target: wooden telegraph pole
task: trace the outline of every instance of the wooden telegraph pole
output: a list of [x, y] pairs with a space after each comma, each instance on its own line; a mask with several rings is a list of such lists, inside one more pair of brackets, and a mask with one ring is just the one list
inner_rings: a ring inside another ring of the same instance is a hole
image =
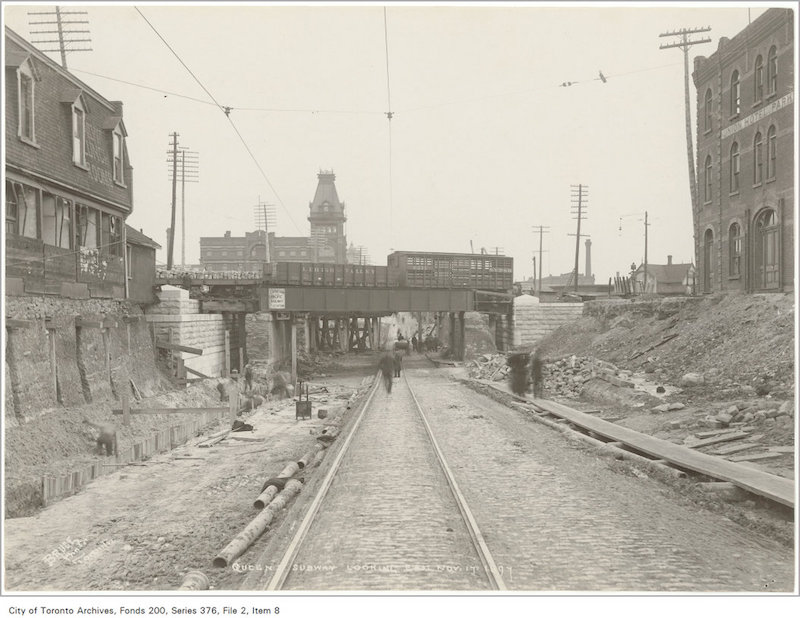
[[588, 197], [588, 186], [580, 184], [576, 185], [571, 185], [572, 189], [572, 213], [577, 221], [575, 258], [574, 269], [574, 288], [577, 295], [578, 290], [579, 256], [581, 233], [581, 221], [585, 218], [584, 211], [584, 207]]
[[690, 40], [688, 35], [710, 31], [711, 27], [682, 29], [663, 33], [658, 37], [665, 37], [680, 36], [679, 42], [664, 44], [660, 45], [660, 49], [681, 48], [684, 54], [685, 116], [685, 125], [687, 145], [687, 151], [692, 209], [695, 258], [695, 264], [699, 264], [700, 240], [698, 235], [699, 225], [699, 208], [693, 148], [693, 141], [691, 125], [690, 108], [689, 73], [688, 50], [693, 45], [711, 42], [710, 37], [696, 40]]

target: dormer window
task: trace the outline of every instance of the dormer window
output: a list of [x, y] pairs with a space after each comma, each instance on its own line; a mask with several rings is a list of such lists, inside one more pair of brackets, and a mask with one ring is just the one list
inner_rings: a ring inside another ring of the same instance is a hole
[[86, 163], [85, 156], [85, 109], [79, 96], [72, 105], [72, 145], [73, 161], [77, 166], [85, 167]]
[[112, 136], [113, 142], [113, 180], [120, 184], [124, 184], [125, 181], [124, 176], [123, 159], [124, 145], [124, 135], [118, 125], [113, 132]]

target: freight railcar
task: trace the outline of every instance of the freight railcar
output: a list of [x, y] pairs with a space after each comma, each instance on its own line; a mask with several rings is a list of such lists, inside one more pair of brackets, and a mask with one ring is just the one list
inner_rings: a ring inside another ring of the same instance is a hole
[[501, 255], [461, 253], [418, 252], [414, 251], [395, 251], [388, 256], [387, 263], [390, 285], [404, 287], [465, 288], [509, 292], [513, 286], [513, 258]]
[[388, 268], [383, 266], [340, 264], [301, 263], [296, 262], [273, 262], [264, 264], [264, 280], [274, 285], [305, 286], [334, 287], [388, 287]]

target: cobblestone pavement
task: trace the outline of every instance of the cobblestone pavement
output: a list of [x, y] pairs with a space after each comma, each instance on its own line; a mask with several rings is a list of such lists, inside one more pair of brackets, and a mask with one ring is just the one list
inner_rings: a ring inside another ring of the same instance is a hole
[[509, 589], [539, 591], [647, 591], [746, 592], [793, 591], [794, 582], [793, 550], [712, 512], [674, 500], [668, 487], [651, 478], [631, 476], [611, 470], [612, 461], [596, 455], [591, 447], [567, 441], [561, 434], [463, 386], [423, 364], [406, 363], [407, 375], [479, 526]]
[[489, 585], [453, 497], [407, 388], [401, 380], [396, 380], [391, 395], [380, 385], [356, 433], [295, 561], [295, 567], [284, 584], [284, 589], [323, 590], [488, 590]]

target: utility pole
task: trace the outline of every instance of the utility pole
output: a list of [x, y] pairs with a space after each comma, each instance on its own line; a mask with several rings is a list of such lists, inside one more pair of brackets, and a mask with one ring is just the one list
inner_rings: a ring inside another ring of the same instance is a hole
[[[184, 268], [186, 264], [185, 249], [186, 232], [185, 227], [185, 182], [199, 182], [199, 154], [195, 151], [189, 151], [188, 148], [180, 147], [178, 154], [180, 160], [176, 174], [181, 183], [181, 264]], [[168, 152], [168, 163], [173, 165], [173, 152]]]
[[644, 221], [645, 233], [644, 256], [644, 292], [646, 293], [647, 289], [648, 273], [648, 225], [649, 227], [648, 218], [648, 213], [649, 212], [645, 211], [645, 217]]
[[684, 54], [685, 116], [685, 125], [687, 145], [687, 151], [692, 209], [695, 258], [695, 264], [699, 264], [700, 240], [698, 235], [699, 225], [699, 205], [693, 149], [693, 141], [691, 125], [690, 108], [689, 71], [688, 51], [692, 45], [712, 42], [710, 38], [690, 40], [688, 35], [712, 31], [710, 27], [683, 29], [662, 33], [658, 37], [667, 37], [680, 36], [680, 42], [664, 44], [660, 45], [660, 49], [681, 48]]
[[[541, 295], [542, 283], [542, 238], [544, 233], [549, 233], [550, 226], [545, 226], [539, 225], [539, 258], [538, 263], [539, 267], [538, 278], [538, 286], [535, 287]], [[534, 280], [536, 280], [536, 272], [535, 261], [534, 264]], [[534, 226], [533, 225], [534, 229], [538, 226]]]
[[264, 229], [265, 235], [265, 261], [270, 263], [269, 229], [276, 227], [276, 215], [274, 206], [261, 201], [259, 195], [258, 203], [254, 208], [256, 230]]
[[574, 279], [574, 285], [576, 294], [578, 290], [579, 255], [581, 232], [581, 222], [585, 217], [583, 213], [583, 208], [588, 196], [588, 186], [579, 184], [577, 185], [571, 185], [572, 191], [571, 205], [572, 210], [573, 218], [577, 219], [576, 246], [575, 252]]
[[57, 47], [40, 48], [45, 52], [60, 52], [62, 68], [67, 69], [66, 52], [92, 51], [92, 47], [84, 47], [80, 48], [70, 47], [70, 44], [79, 43], [91, 43], [91, 38], [68, 38], [74, 34], [89, 34], [90, 30], [77, 30], [65, 28], [67, 24], [89, 24], [88, 20], [64, 20], [63, 16], [80, 15], [86, 15], [87, 11], [62, 11], [60, 7], [56, 6], [54, 11], [29, 12], [28, 15], [55, 15], [55, 21], [31, 21], [29, 25], [39, 25], [56, 26], [57, 30], [32, 30], [31, 35], [47, 35], [58, 34], [58, 39], [48, 39], [32, 40], [31, 43], [48, 45], [57, 44]]
[[173, 131], [172, 138], [172, 185], [171, 216], [171, 224], [169, 232], [167, 262], [167, 270], [171, 270], [173, 266], [174, 232], [175, 228], [176, 210], [177, 171], [178, 153], [178, 143], [177, 139], [179, 134]]

